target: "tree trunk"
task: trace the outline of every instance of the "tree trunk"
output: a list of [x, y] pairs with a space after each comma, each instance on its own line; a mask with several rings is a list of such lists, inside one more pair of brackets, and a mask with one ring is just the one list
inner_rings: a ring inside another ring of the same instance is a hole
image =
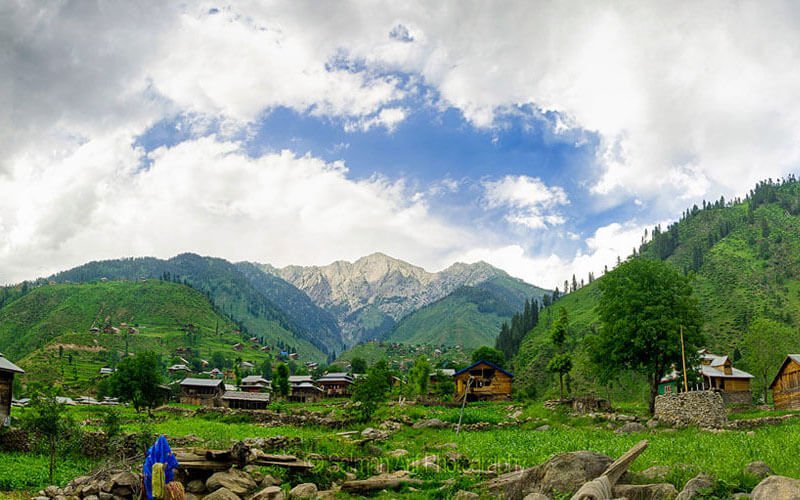
[[563, 374], [559, 373], [560, 387], [560, 399], [563, 400]]
[[658, 394], [658, 386], [660, 378], [659, 376], [654, 376], [651, 382], [649, 402], [649, 412], [651, 416], [655, 414], [655, 399]]
[[51, 436], [49, 439], [49, 483], [54, 485], [54, 478], [56, 466], [56, 460], [57, 442], [55, 437]]

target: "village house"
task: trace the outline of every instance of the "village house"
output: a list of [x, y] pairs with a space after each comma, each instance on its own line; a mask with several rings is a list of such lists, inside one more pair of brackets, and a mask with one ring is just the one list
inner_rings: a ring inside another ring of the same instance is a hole
[[0, 428], [7, 424], [9, 418], [12, 399], [13, 383], [14, 375], [18, 373], [21, 374], [25, 372], [22, 369], [10, 361], [0, 354]]
[[225, 406], [232, 409], [237, 409], [260, 410], [266, 409], [270, 400], [270, 395], [267, 393], [238, 391], [226, 391], [222, 397], [222, 400]]
[[100, 367], [99, 374], [102, 375], [112, 375], [115, 370], [109, 367], [102, 367], [101, 369]]
[[456, 400], [463, 400], [466, 395], [467, 401], [486, 400], [499, 400], [510, 399], [512, 391], [513, 375], [491, 362], [481, 360], [458, 372], [453, 375], [456, 386]]
[[774, 407], [781, 410], [796, 410], [800, 409], [800, 354], [790, 354], [785, 359], [769, 387], [772, 391]]
[[309, 375], [304, 375], [300, 376], [289, 376], [290, 392], [288, 400], [298, 402], [316, 402], [320, 401], [323, 395], [323, 390], [315, 384], [311, 376]]
[[213, 378], [223, 378], [223, 372], [217, 368], [213, 368], [212, 370], [208, 372], [208, 375]]
[[242, 378], [240, 385], [240, 389], [245, 392], [264, 392], [271, 391], [271, 382], [268, 380], [258, 375], [250, 375]]
[[704, 387], [718, 390], [726, 404], [750, 404], [752, 401], [751, 382], [754, 376], [748, 373], [733, 367], [730, 359], [726, 356], [712, 354], [706, 350], [699, 351], [701, 358], [700, 374], [702, 378]]
[[245, 361], [243, 361], [239, 365], [241, 370], [248, 371], [254, 369], [255, 365], [253, 363]]
[[208, 379], [186, 378], [180, 382], [181, 389], [180, 402], [184, 404], [190, 404], [206, 406], [221, 406], [222, 402], [222, 397], [225, 392], [225, 386], [223, 380], [217, 379]]
[[354, 382], [353, 377], [347, 373], [341, 372], [327, 373], [315, 381], [323, 390], [327, 397], [350, 397], [351, 393], [351, 387]]
[[180, 373], [178, 372], [185, 373], [191, 373], [191, 369], [185, 364], [175, 364], [169, 367], [168, 367], [167, 371], [171, 374]]

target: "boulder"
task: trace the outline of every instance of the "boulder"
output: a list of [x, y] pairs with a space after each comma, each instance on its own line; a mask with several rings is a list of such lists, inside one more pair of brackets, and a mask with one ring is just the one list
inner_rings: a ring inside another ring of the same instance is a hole
[[559, 454], [543, 464], [531, 468], [505, 474], [481, 484], [491, 495], [512, 498], [521, 498], [530, 493], [542, 493], [546, 495], [569, 493], [574, 493], [585, 483], [600, 476], [612, 462], [611, 458], [598, 453], [586, 451], [574, 452]]
[[436, 463], [439, 459], [437, 455], [430, 455], [424, 457], [409, 464], [409, 467], [413, 469], [422, 469], [430, 471], [436, 473], [440, 472], [440, 468]]
[[279, 486], [282, 482], [278, 479], [277, 479], [271, 475], [267, 474], [263, 478], [260, 483], [260, 487], [265, 488], [272, 486]]
[[212, 474], [206, 482], [206, 488], [213, 492], [219, 489], [224, 488], [237, 495], [244, 495], [257, 488], [257, 485], [250, 475], [241, 470], [232, 468], [224, 472], [219, 472]]
[[386, 431], [379, 430], [369, 427], [364, 429], [361, 433], [361, 437], [365, 439], [377, 440], [381, 440], [386, 439], [390, 434]]
[[251, 497], [251, 500], [283, 500], [285, 497], [280, 487], [278, 486], [268, 486], [263, 489]]
[[316, 484], [312, 483], [302, 483], [292, 488], [289, 494], [289, 499], [301, 499], [316, 498], [318, 490]]
[[705, 474], [700, 474], [687, 482], [682, 490], [675, 499], [678, 500], [689, 500], [697, 497], [700, 490], [713, 487], [713, 479], [709, 476]]
[[407, 450], [403, 449], [397, 449], [387, 453], [387, 456], [395, 458], [404, 457], [402, 456], [406, 456], [410, 453]]
[[530, 493], [523, 498], [523, 500], [551, 500], [546, 495], [539, 493]]
[[99, 500], [99, 499], [98, 495], [94, 494], [92, 494], [83, 497], [83, 500]]
[[114, 484], [116, 486], [138, 487], [140, 485], [141, 481], [140, 477], [136, 474], [126, 471], [118, 473], [111, 477], [111, 480]]
[[656, 481], [664, 481], [670, 472], [670, 467], [661, 465], [657, 465], [648, 468], [642, 471], [637, 474], [638, 476], [651, 482]]
[[264, 477], [260, 470], [260, 467], [252, 465], [247, 465], [249, 466], [245, 466], [243, 470], [250, 475], [253, 480], [258, 484], [260, 484]]
[[[98, 495], [99, 500], [112, 500], [114, 499], [114, 495], [110, 493], [101, 491]], [[65, 497], [61, 496], [62, 497], [56, 497], [56, 500], [65, 500]]]
[[206, 492], [206, 488], [205, 483], [201, 480], [197, 479], [189, 482], [186, 487], [186, 491], [192, 493], [202, 493]]
[[743, 473], [746, 475], [755, 477], [760, 480], [774, 474], [770, 467], [766, 463], [762, 461], [757, 461], [747, 464], [744, 468]]
[[542, 432], [550, 430], [550, 425], [546, 424], [545, 424], [536, 428], [535, 431]]
[[750, 495], [751, 500], [791, 500], [800, 499], [800, 480], [795, 479], [782, 476], [773, 475], [768, 477], [760, 482], [752, 491]]
[[413, 429], [428, 428], [436, 428], [438, 429], [450, 427], [450, 424], [442, 421], [442, 420], [435, 418], [430, 419], [417, 422], [413, 425]]
[[224, 487], [220, 487], [220, 488], [210, 494], [203, 497], [203, 500], [241, 500], [240, 496], [234, 493], [230, 490]]
[[670, 500], [676, 497], [678, 492], [672, 484], [666, 483], [659, 484], [631, 485], [617, 484], [613, 489], [614, 497], [626, 498], [629, 500]]
[[475, 493], [463, 490], [459, 490], [453, 498], [455, 500], [465, 500], [478, 499], [479, 497], [480, 496]]
[[616, 429], [615, 433], [620, 434], [627, 434], [637, 432], [642, 432], [647, 430], [647, 427], [637, 422], [628, 422], [621, 426], [620, 428]]

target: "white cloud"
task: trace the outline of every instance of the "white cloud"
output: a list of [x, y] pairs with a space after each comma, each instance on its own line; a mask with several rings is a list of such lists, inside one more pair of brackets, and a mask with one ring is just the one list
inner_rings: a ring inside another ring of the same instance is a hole
[[365, 117], [353, 122], [349, 122], [345, 124], [345, 130], [349, 132], [360, 131], [365, 132], [374, 127], [383, 127], [389, 132], [393, 132], [399, 123], [405, 120], [408, 112], [403, 108], [399, 107], [383, 108], [378, 113], [373, 116]]
[[564, 280], [571, 280], [573, 273], [579, 283], [582, 278], [587, 283], [589, 272], [594, 273], [595, 277], [600, 277], [605, 267], [612, 270], [617, 262], [617, 258], [625, 259], [640, 243], [645, 227], [632, 221], [623, 224], [614, 223], [598, 228], [593, 235], [585, 239], [586, 251], [579, 251], [570, 257], [553, 253], [542, 255], [529, 255], [521, 245], [513, 244], [481, 247], [477, 246], [453, 257], [455, 261], [470, 262], [483, 261], [505, 270], [510, 274], [535, 284], [552, 289], [556, 287], [563, 291]]
[[430, 262], [470, 236], [432, 217], [423, 201], [415, 201], [402, 183], [378, 177], [359, 181], [348, 180], [343, 163], [327, 163], [309, 156], [298, 157], [289, 151], [253, 158], [244, 155], [237, 143], [206, 137], [151, 152], [152, 165], [145, 171], [137, 171], [140, 151], [132, 149], [126, 139], [117, 135], [91, 140], [64, 161], [41, 168], [33, 162], [18, 170], [13, 179], [0, 178], [0, 282], [11, 282], [48, 274], [93, 259], [137, 255], [171, 256], [186, 250], [238, 260], [266, 261], [279, 265], [328, 262], [343, 258], [354, 259], [377, 249], [417, 262]]
[[497, 181], [484, 181], [483, 186], [485, 190], [485, 204], [488, 209], [501, 208], [509, 209], [505, 219], [514, 224], [522, 225], [534, 229], [540, 229], [565, 223], [565, 218], [557, 212], [557, 207], [568, 204], [569, 200], [563, 188], [557, 186], [549, 187], [541, 179], [523, 175], [517, 176], [508, 175]]

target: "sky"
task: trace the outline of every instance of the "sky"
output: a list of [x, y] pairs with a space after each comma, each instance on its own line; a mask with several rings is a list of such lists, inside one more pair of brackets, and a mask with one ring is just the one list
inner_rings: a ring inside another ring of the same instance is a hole
[[0, 8], [0, 284], [45, 276], [93, 260], [138, 256], [170, 257], [183, 251], [276, 265], [322, 265], [381, 252], [436, 272], [455, 262], [485, 261], [531, 283], [550, 288], [611, 266], [641, 243], [645, 229], [677, 219], [684, 210], [705, 200], [743, 196], [758, 181], [800, 171], [800, 9], [795, 2], [546, 2], [542, 1], [332, 2], [119, 2], [6, 0]]

